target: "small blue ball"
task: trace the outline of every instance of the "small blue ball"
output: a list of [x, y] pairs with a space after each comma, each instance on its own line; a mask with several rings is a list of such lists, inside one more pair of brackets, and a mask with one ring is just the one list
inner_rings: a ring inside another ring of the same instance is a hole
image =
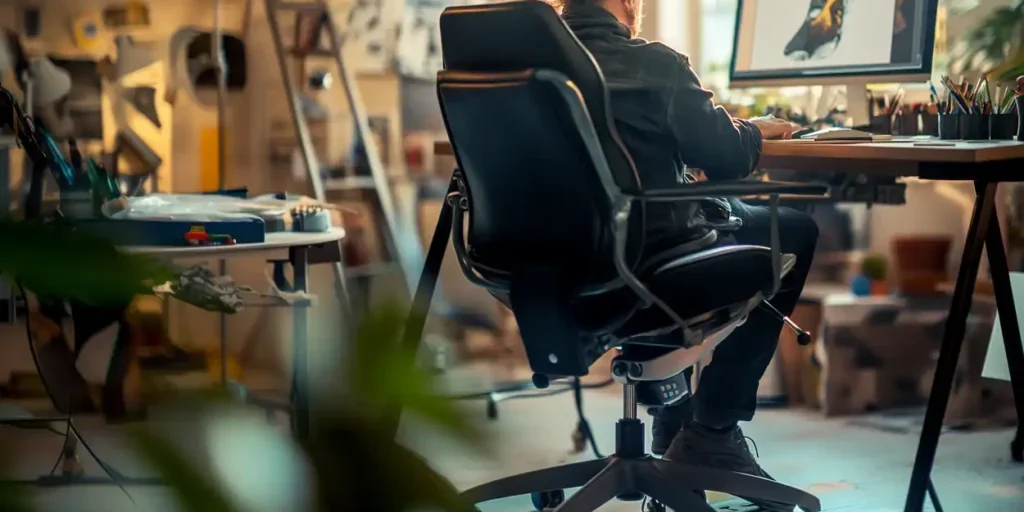
[[856, 275], [851, 281], [851, 292], [854, 296], [861, 297], [869, 296], [871, 292], [871, 281], [866, 275]]

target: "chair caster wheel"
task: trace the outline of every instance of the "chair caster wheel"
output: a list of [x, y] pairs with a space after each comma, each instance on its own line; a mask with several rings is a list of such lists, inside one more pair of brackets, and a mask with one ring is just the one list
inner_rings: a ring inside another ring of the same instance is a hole
[[536, 492], [531, 494], [531, 499], [534, 506], [537, 511], [545, 511], [555, 509], [565, 501], [565, 495], [563, 490], [554, 490], [550, 491], [546, 491]]
[[1014, 461], [1019, 463], [1024, 461], [1024, 439], [1017, 437], [1011, 444], [1011, 456]]
[[498, 417], [498, 405], [496, 401], [492, 397], [488, 397], [487, 401], [486, 410], [486, 415], [489, 420], [496, 420]]
[[643, 512], [668, 512], [666, 506], [657, 501], [653, 500], [648, 500], [645, 504], [643, 508]]

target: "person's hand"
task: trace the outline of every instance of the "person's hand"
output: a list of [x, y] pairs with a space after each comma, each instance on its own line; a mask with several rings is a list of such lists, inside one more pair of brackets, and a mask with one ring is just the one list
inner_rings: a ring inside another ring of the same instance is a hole
[[800, 126], [780, 118], [769, 116], [750, 119], [750, 122], [756, 126], [761, 133], [763, 139], [769, 140], [774, 139], [786, 139], [801, 128]]

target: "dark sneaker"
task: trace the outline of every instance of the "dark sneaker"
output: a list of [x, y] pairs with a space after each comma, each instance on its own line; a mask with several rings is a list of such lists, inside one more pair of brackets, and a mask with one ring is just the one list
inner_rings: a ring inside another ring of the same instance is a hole
[[[690, 465], [708, 467], [752, 475], [773, 480], [771, 476], [760, 467], [750, 450], [747, 440], [738, 426], [728, 431], [717, 431], [691, 423], [678, 435], [664, 455], [664, 459]], [[795, 506], [776, 502], [748, 500], [762, 510], [773, 512], [793, 512]]]
[[653, 418], [652, 425], [652, 437], [651, 450], [654, 455], [662, 456], [682, 430], [683, 426], [690, 418], [689, 404], [685, 402], [671, 406], [661, 407], [653, 407], [647, 410]]
[[674, 418], [668, 415], [660, 415], [661, 408], [653, 408], [648, 411], [653, 416], [652, 427], [652, 434], [651, 451], [654, 455], [661, 456], [665, 454], [674, 439], [681, 431], [684, 424], [684, 420], [680, 418]]

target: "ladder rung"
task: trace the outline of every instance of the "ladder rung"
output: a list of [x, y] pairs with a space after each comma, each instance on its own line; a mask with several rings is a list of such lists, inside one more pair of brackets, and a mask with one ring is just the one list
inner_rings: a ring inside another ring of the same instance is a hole
[[318, 49], [310, 50], [306, 50], [298, 47], [294, 47], [287, 50], [289, 54], [295, 57], [307, 57], [311, 56], [320, 57], [333, 57], [334, 53], [329, 50]]
[[346, 278], [351, 278], [370, 277], [388, 273], [394, 271], [397, 265], [395, 262], [373, 262], [347, 268], [345, 271]]
[[278, 1], [273, 3], [276, 9], [297, 12], [320, 12], [324, 10], [324, 6], [322, 4], [315, 2], [296, 2]]
[[331, 178], [324, 180], [324, 186], [325, 190], [337, 191], [340, 190], [376, 190], [375, 184], [372, 177], [358, 176], [355, 177]]

